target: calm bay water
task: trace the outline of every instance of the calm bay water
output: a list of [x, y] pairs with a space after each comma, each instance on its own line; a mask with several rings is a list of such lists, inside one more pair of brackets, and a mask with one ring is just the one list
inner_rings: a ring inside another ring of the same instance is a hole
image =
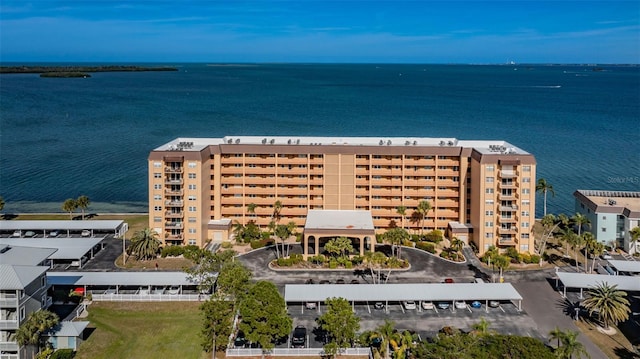
[[[273, 64], [245, 66], [208, 66], [204, 64], [179, 65], [179, 72], [97, 73], [86, 79], [63, 79], [41, 78], [36, 75], [0, 75], [0, 193], [6, 200], [5, 212], [41, 212], [60, 211], [60, 205], [67, 198], [88, 195], [92, 201], [91, 210], [108, 212], [147, 211], [147, 158], [150, 151], [176, 137], [221, 137], [226, 135], [379, 136], [455, 137], [461, 139], [504, 139], [534, 154], [538, 162], [538, 177], [545, 177], [555, 187], [556, 197], [549, 199], [549, 212], [574, 213], [574, 189], [640, 190], [640, 67], [605, 67], [600, 72], [591, 67], [565, 66], [494, 66], [365, 64], [357, 65]], [[543, 211], [540, 198], [537, 215]]]

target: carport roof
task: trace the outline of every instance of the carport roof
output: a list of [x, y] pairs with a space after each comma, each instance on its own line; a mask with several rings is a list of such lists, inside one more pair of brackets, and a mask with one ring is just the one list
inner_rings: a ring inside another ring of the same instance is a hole
[[154, 271], [150, 272], [47, 272], [47, 282], [54, 285], [88, 285], [111, 286], [144, 286], [148, 285], [157, 286], [182, 285], [196, 285], [196, 283], [190, 280], [187, 274], [183, 272], [169, 272]]
[[640, 262], [638, 261], [615, 260], [608, 260], [608, 263], [619, 271], [624, 272], [636, 273], [640, 273]]
[[18, 246], [22, 247], [39, 248], [48, 248], [56, 250], [49, 258], [54, 260], [69, 259], [75, 260], [80, 258], [92, 249], [96, 245], [102, 241], [102, 238], [0, 238], [0, 245]]
[[47, 248], [38, 248], [0, 244], [0, 263], [8, 265], [37, 265], [49, 258], [57, 251], [57, 249]]
[[80, 231], [86, 229], [91, 230], [114, 231], [120, 227], [124, 222], [123, 220], [15, 220], [11, 221], [0, 221], [0, 231], [30, 230], [34, 231], [43, 230], [51, 231], [54, 230], [67, 230]]
[[563, 272], [556, 272], [557, 275], [565, 287], [570, 288], [592, 288], [603, 282], [605, 282], [611, 285], [617, 285], [617, 290], [634, 291], [640, 291], [640, 281], [637, 276], [608, 275], [575, 273]]
[[304, 302], [323, 301], [328, 298], [335, 297], [341, 297], [351, 301], [394, 301], [417, 300], [435, 301], [456, 300], [522, 300], [522, 297], [510, 283], [456, 283], [450, 284], [437, 283], [433, 284], [336, 284], [293, 284], [285, 286], [285, 302]]

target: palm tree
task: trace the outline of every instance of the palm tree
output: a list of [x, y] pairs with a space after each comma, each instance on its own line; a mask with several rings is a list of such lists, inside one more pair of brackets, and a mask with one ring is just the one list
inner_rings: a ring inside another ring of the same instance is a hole
[[233, 228], [232, 233], [237, 243], [240, 243], [244, 241], [244, 236], [245, 226], [240, 223], [237, 219], [233, 225]]
[[573, 242], [571, 243], [574, 251], [575, 259], [576, 271], [579, 272], [579, 263], [578, 258], [579, 248], [586, 243], [583, 236], [577, 235], [573, 235], [572, 238]]
[[583, 354], [588, 358], [590, 358], [590, 356], [583, 344], [577, 340], [579, 333], [578, 331], [573, 331], [567, 330], [562, 336], [561, 340], [562, 346], [556, 349], [556, 354], [559, 359], [572, 359], [574, 355], [578, 356], [575, 358], [582, 358]]
[[584, 272], [587, 273], [588, 271], [588, 250], [592, 248], [597, 241], [595, 237], [592, 233], [588, 232], [585, 232], [582, 237], [582, 241], [584, 246], [584, 256], [585, 260], [584, 267]]
[[[277, 237], [275, 232], [278, 227], [281, 217], [281, 213], [283, 206], [281, 200], [276, 200], [278, 201], [274, 202], [272, 216], [272, 222], [274, 222], [273, 227], [272, 225], [273, 231], [274, 238], [275, 237]], [[277, 255], [278, 257], [278, 250], [277, 241], [275, 244]], [[282, 254], [284, 257], [284, 241], [283, 244], [283, 249]]]
[[571, 217], [571, 220], [573, 224], [577, 226], [578, 232], [577, 230], [578, 237], [579, 235], [580, 237], [582, 228], [585, 224], [588, 228], [591, 228], [591, 224], [589, 219], [584, 215], [580, 213], [576, 213], [575, 215]]
[[498, 255], [494, 256], [493, 261], [494, 265], [499, 268], [500, 272], [500, 282], [503, 282], [503, 270], [508, 268], [510, 264], [510, 258], [506, 256], [502, 255]]
[[[631, 237], [630, 244], [629, 253], [632, 254], [636, 253], [637, 251], [638, 242], [640, 241], [640, 227], [635, 227], [629, 231]], [[1, 201], [1, 196], [0, 199]], [[2, 209], [1, 207], [0, 210]]]
[[84, 220], [85, 216], [85, 211], [88, 207], [90, 203], [90, 198], [85, 195], [81, 195], [76, 199], [76, 203], [77, 207], [81, 209], [82, 213], [82, 220]]
[[384, 323], [376, 328], [373, 334], [378, 337], [382, 340], [380, 348], [382, 352], [383, 358], [389, 358], [390, 350], [390, 342], [395, 331], [395, 323], [387, 319], [386, 318]]
[[131, 243], [129, 247], [129, 254], [135, 254], [138, 259], [146, 260], [155, 258], [160, 249], [162, 243], [158, 238], [158, 234], [153, 230], [149, 228], [146, 228], [135, 233], [131, 239]]
[[547, 179], [541, 178], [537, 181], [536, 188], [536, 192], [541, 192], [543, 195], [543, 216], [546, 216], [547, 212], [547, 192], [551, 193], [553, 197], [555, 197], [555, 193], [552, 185], [545, 180]]
[[249, 214], [253, 214], [254, 219], [255, 217], [255, 211], [257, 207], [258, 206], [254, 203], [249, 203], [247, 206], [247, 211]]
[[419, 202], [417, 207], [416, 210], [418, 213], [421, 220], [421, 235], [423, 234], [424, 230], [424, 224], [427, 217], [428, 213], [432, 208], [430, 203], [428, 201], [424, 200]]
[[396, 213], [400, 215], [402, 219], [401, 220], [401, 226], [404, 230], [406, 211], [406, 207], [402, 205], [396, 207]]
[[565, 333], [565, 332], [558, 327], [556, 326], [549, 334], [550, 338], [548, 339], [553, 340], [557, 340], [557, 348], [561, 347], [560, 346], [561, 341], [564, 339]]
[[37, 347], [39, 350], [41, 342], [41, 335], [48, 330], [59, 324], [59, 318], [56, 314], [46, 310], [39, 310], [30, 314], [25, 322], [21, 325], [16, 333], [16, 340], [20, 346], [32, 345]]
[[591, 270], [592, 274], [594, 271], [596, 259], [598, 257], [604, 253], [605, 248], [604, 244], [596, 241], [595, 241], [591, 244], [590, 251], [593, 256]]
[[70, 219], [73, 219], [73, 213], [78, 207], [77, 202], [75, 199], [69, 198], [62, 204], [62, 210], [69, 213], [70, 217]]
[[492, 332], [489, 328], [490, 324], [483, 316], [480, 321], [472, 326], [472, 328], [477, 334], [482, 336], [485, 335], [489, 334]]
[[574, 243], [575, 243], [577, 235], [575, 234], [571, 228], [566, 228], [562, 231], [562, 235], [561, 239], [565, 242], [565, 256], [569, 257], [568, 252], [569, 246]]
[[584, 300], [583, 304], [590, 313], [597, 312], [600, 319], [603, 323], [605, 329], [608, 329], [610, 324], [616, 324], [629, 318], [630, 304], [626, 297], [627, 293], [623, 291], [617, 290], [617, 285], [610, 285], [605, 282], [603, 282], [588, 291], [590, 297]]

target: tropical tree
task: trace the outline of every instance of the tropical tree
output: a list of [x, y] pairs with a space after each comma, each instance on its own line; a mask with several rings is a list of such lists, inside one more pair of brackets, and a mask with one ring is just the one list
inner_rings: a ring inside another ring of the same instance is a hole
[[153, 230], [149, 228], [145, 228], [133, 234], [128, 251], [130, 255], [135, 255], [137, 259], [146, 260], [156, 258], [162, 243], [158, 238], [158, 234]]
[[605, 249], [605, 247], [603, 243], [597, 241], [593, 241], [595, 242], [592, 242], [589, 249], [593, 257], [592, 261], [591, 272], [593, 273], [595, 268], [596, 258], [603, 254]]
[[593, 248], [595, 244], [597, 241], [594, 235], [590, 232], [585, 232], [582, 236], [582, 242], [584, 246], [584, 259], [585, 257], [584, 270], [586, 274], [588, 271], [588, 253], [589, 249]]
[[241, 301], [239, 311], [242, 318], [238, 326], [245, 334], [247, 339], [252, 342], [260, 345], [264, 352], [268, 351], [274, 347], [274, 342], [287, 336], [292, 331], [292, 320], [287, 313], [285, 301], [274, 284], [266, 281], [259, 281], [251, 286], [244, 300]]
[[355, 315], [350, 303], [345, 298], [330, 298], [325, 301], [326, 309], [323, 315], [316, 319], [319, 326], [329, 334], [330, 342], [325, 347], [325, 351], [332, 356], [337, 355], [341, 348], [348, 348], [351, 342], [356, 338], [356, 334], [360, 328], [360, 318]]
[[591, 224], [589, 219], [584, 215], [580, 213], [576, 213], [575, 215], [571, 217], [571, 221], [577, 228], [577, 232], [578, 236], [580, 236], [582, 232], [582, 227], [586, 225], [588, 227], [586, 228], [591, 228]]
[[576, 237], [577, 237], [576, 233], [570, 228], [566, 228], [562, 230], [561, 239], [565, 244], [565, 256], [568, 257], [569, 255], [569, 246], [573, 244], [577, 241]]
[[483, 317], [481, 317], [480, 321], [477, 323], [472, 325], [472, 329], [474, 330], [476, 334], [482, 336], [490, 334], [494, 333], [493, 332], [493, 331], [489, 329], [490, 323]]
[[252, 272], [245, 267], [240, 261], [227, 261], [222, 262], [216, 281], [215, 279], [216, 292], [225, 298], [231, 300], [237, 305], [244, 297], [248, 291]]
[[571, 359], [576, 355], [578, 356], [575, 358], [581, 358], [584, 354], [588, 359], [590, 356], [583, 344], [579, 342], [577, 338], [580, 332], [568, 330], [562, 334], [560, 340], [562, 345], [556, 348], [555, 353], [559, 359]]
[[630, 239], [630, 244], [629, 253], [632, 254], [637, 252], [637, 247], [640, 240], [640, 227], [635, 227], [629, 231], [631, 240]]
[[[382, 276], [381, 272], [384, 265], [387, 261], [387, 257], [381, 252], [373, 252], [367, 251], [364, 256], [364, 262], [367, 267], [370, 271], [371, 277], [372, 275], [372, 280], [373, 284], [380, 284]], [[387, 274], [387, 279], [389, 277]]]
[[583, 303], [584, 306], [590, 313], [597, 312], [600, 319], [604, 325], [604, 329], [609, 329], [610, 324], [616, 325], [617, 323], [628, 319], [630, 311], [630, 304], [628, 299], [626, 299], [627, 293], [623, 291], [617, 290], [617, 285], [610, 285], [605, 282], [603, 282], [588, 290], [589, 297]]
[[406, 359], [409, 350], [415, 347], [414, 343], [417, 343], [418, 340], [417, 335], [413, 335], [408, 331], [406, 330], [401, 332], [399, 331], [395, 331], [392, 336], [390, 340], [391, 347], [393, 348], [393, 355], [394, 359]]
[[495, 266], [499, 268], [500, 272], [499, 274], [500, 276], [500, 282], [503, 282], [503, 270], [507, 269], [509, 267], [510, 263], [510, 258], [506, 256], [502, 255], [497, 255], [493, 258], [493, 262]]
[[[282, 243], [282, 249], [281, 253], [284, 258], [285, 255], [285, 244], [286, 240], [292, 235], [291, 229], [293, 228], [289, 225], [284, 225], [278, 224], [275, 229], [274, 233], [276, 237], [280, 239]], [[277, 243], [276, 246], [277, 248]]]
[[245, 226], [240, 223], [237, 219], [233, 225], [232, 233], [237, 243], [240, 243], [244, 241], [244, 236]]
[[[194, 265], [183, 270], [187, 273], [189, 280], [197, 284], [199, 290], [208, 290], [216, 284], [218, 277], [222, 277], [222, 283], [225, 283], [224, 279], [228, 273], [233, 271], [222, 270], [225, 264], [233, 262], [236, 252], [230, 250], [214, 253], [205, 249], [199, 249], [184, 256], [193, 261]], [[226, 294], [230, 294], [224, 290], [225, 284], [218, 288]], [[242, 275], [233, 274], [240, 278]]]
[[403, 228], [396, 228], [398, 227], [390, 229], [383, 234], [383, 239], [389, 242], [392, 246], [392, 255], [395, 251], [395, 253], [398, 258], [400, 257], [399, 249], [397, 247], [406, 241], [410, 239], [409, 233]]
[[[579, 235], [574, 235], [576, 236], [572, 236], [572, 238], [573, 242], [571, 243], [574, 251], [575, 259], [576, 271], [579, 272], [579, 263], [578, 258], [579, 248], [583, 246], [585, 244], [585, 240], [583, 236]], [[586, 258], [585, 256], [585, 260], [586, 262]]]
[[459, 252], [461, 251], [464, 245], [464, 242], [458, 238], [457, 237], [453, 237], [451, 241], [450, 247], [451, 247], [454, 251]]
[[18, 329], [16, 333], [16, 340], [20, 346], [29, 346], [27, 345], [35, 346], [38, 351], [42, 344], [41, 335], [50, 329], [54, 327], [59, 323], [59, 319], [58, 315], [47, 310], [40, 310], [31, 313]]
[[555, 193], [552, 185], [545, 180], [547, 179], [541, 178], [537, 180], [536, 188], [536, 192], [539, 192], [543, 194], [543, 216], [547, 216], [547, 193], [549, 192], [551, 193], [553, 197], [555, 197]]
[[404, 230], [405, 223], [406, 211], [407, 210], [406, 206], [401, 205], [396, 207], [396, 213], [400, 215], [401, 217], [401, 226]]
[[255, 219], [255, 211], [257, 207], [258, 206], [254, 203], [249, 203], [247, 206], [247, 212], [253, 216]]
[[394, 334], [395, 330], [395, 322], [385, 319], [384, 323], [379, 326], [371, 333], [372, 337], [369, 339], [378, 338], [380, 341], [380, 354], [385, 358], [390, 358], [390, 348], [391, 340]]
[[85, 195], [81, 195], [76, 199], [76, 203], [77, 207], [81, 209], [82, 213], [82, 220], [86, 219], [85, 218], [85, 212], [88, 207], [90, 203], [90, 198]]
[[70, 219], [73, 219], [73, 212], [75, 212], [78, 207], [77, 201], [74, 199], [70, 198], [66, 200], [65, 200], [61, 207], [63, 211], [68, 212], [70, 216]]
[[[281, 201], [279, 200], [278, 200], [274, 202], [272, 214], [270, 224], [269, 222], [269, 227], [272, 231], [273, 236], [277, 238], [276, 230], [278, 227], [279, 223], [281, 219], [281, 213], [283, 206]], [[279, 257], [278, 247], [276, 242], [275, 248], [276, 246], [276, 256]], [[282, 254], [284, 257], [284, 240], [282, 246], [283, 250]]]
[[428, 213], [432, 208], [430, 203], [428, 201], [424, 200], [419, 202], [416, 211], [418, 213], [421, 220], [421, 234], [423, 234], [425, 225], [425, 221], [427, 217]]
[[234, 306], [232, 301], [225, 300], [221, 295], [216, 294], [203, 303], [200, 307], [203, 317], [202, 327], [200, 335], [202, 340], [201, 344], [204, 351], [209, 352], [213, 351], [215, 356], [215, 352], [226, 349], [227, 343], [226, 339], [232, 334], [234, 314]]
[[565, 332], [557, 326], [553, 329], [553, 330], [549, 332], [550, 340], [556, 340], [557, 342], [557, 346], [555, 347], [559, 348], [561, 342], [564, 338], [565, 334]]
[[329, 253], [337, 257], [344, 257], [349, 253], [353, 251], [352, 241], [346, 237], [340, 237], [334, 238], [329, 240], [325, 245], [325, 250]]

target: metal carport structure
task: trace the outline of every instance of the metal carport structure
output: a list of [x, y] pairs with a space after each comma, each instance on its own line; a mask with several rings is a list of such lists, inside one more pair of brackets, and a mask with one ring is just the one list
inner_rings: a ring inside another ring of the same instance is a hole
[[94, 248], [98, 245], [102, 245], [103, 238], [0, 238], [0, 245], [6, 245], [20, 247], [56, 249], [56, 250], [49, 258], [54, 266], [56, 261], [62, 261], [67, 260], [78, 261], [80, 269], [83, 264], [82, 258], [88, 255], [89, 259], [94, 257]]
[[90, 230], [93, 237], [93, 231], [98, 231], [113, 232], [115, 237], [120, 237], [125, 234], [128, 229], [128, 224], [122, 220], [15, 220], [13, 221], [0, 221], [0, 232], [23, 231], [29, 230], [41, 232], [46, 238], [46, 233], [56, 230], [67, 232], [67, 237], [70, 237], [70, 232], [75, 231]]
[[613, 260], [608, 260], [609, 265], [614, 268], [615, 268], [617, 272], [640, 273], [640, 261]]
[[566, 297], [566, 288], [580, 288], [580, 298], [583, 298], [583, 288], [592, 288], [603, 282], [612, 285], [616, 285], [618, 290], [629, 291], [640, 291], [640, 278], [636, 276], [607, 275], [574, 273], [565, 272], [557, 272], [558, 279], [562, 282], [563, 288], [563, 296]]
[[353, 306], [358, 302], [382, 301], [386, 303], [390, 302], [399, 302], [411, 300], [420, 301], [470, 301], [475, 300], [488, 302], [493, 300], [512, 301], [518, 301], [518, 310], [521, 310], [522, 297], [510, 283], [455, 283], [449, 284], [439, 283], [417, 284], [392, 284], [290, 284], [285, 286], [285, 303], [324, 302], [327, 298], [340, 297], [351, 302]]

